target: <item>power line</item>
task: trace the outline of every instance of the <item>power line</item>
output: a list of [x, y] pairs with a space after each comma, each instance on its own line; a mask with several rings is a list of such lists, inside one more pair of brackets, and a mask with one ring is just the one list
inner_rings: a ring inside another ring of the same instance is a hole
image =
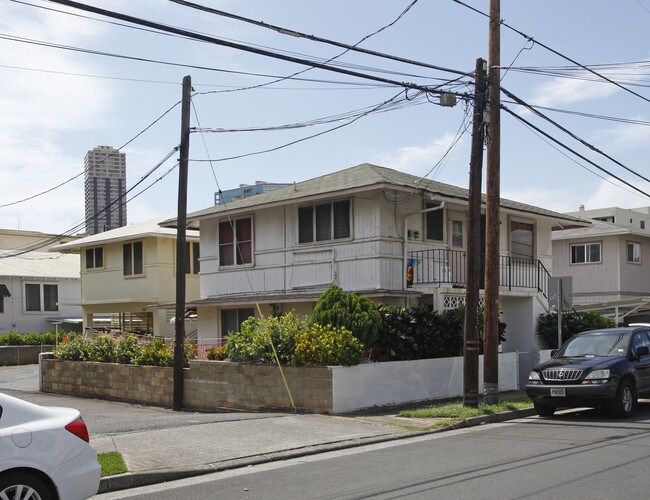
[[[242, 16], [215, 9], [183, 0], [168, 0], [174, 3], [220, 16], [229, 18], [251, 24], [271, 30], [281, 34], [323, 43], [331, 45], [351, 51], [358, 52], [395, 61], [465, 76], [470, 76], [470, 73], [453, 69], [430, 64], [384, 53], [356, 46], [364, 40], [354, 45], [351, 45], [336, 41], [303, 33], [293, 30], [255, 20]], [[401, 18], [416, 2], [412, 2], [403, 12], [395, 22]], [[49, 0], [59, 2], [68, 0]]]
[[[310, 67], [294, 73], [288, 76], [282, 77], [270, 82], [267, 82], [262, 84], [229, 90], [223, 92], [231, 92], [249, 90], [255, 89], [275, 84], [288, 79], [291, 79], [314, 68]], [[372, 33], [364, 37], [352, 46], [356, 47], [371, 37], [379, 33], [392, 26], [402, 18], [415, 4], [419, 0], [413, 0], [402, 12], [395, 20]], [[326, 64], [340, 57], [350, 51], [352, 49], [345, 49], [344, 51], [330, 58], [325, 61]]]
[[545, 120], [557, 128], [582, 144], [594, 152], [603, 156], [634, 175], [645, 181], [650, 183], [650, 179], [642, 175], [620, 162], [569, 130], [547, 116], [537, 109], [534, 108], [524, 101], [500, 85], [500, 90], [507, 96], [516, 101], [518, 104], [522, 105], [539, 117]]
[[500, 108], [508, 113], [518, 120], [522, 122], [532, 129], [536, 131], [561, 147], [565, 149], [589, 164], [606, 173], [620, 182], [648, 198], [650, 198], [650, 194], [649, 194], [632, 184], [619, 177], [587, 158], [568, 146], [533, 124], [504, 105], [502, 103]]
[[[91, 219], [84, 218], [63, 232], [40, 242], [34, 243], [19, 249], [16, 253], [0, 255], [0, 258], [13, 257], [19, 256], [48, 246], [58, 241], [63, 237], [72, 236], [87, 225]], [[146, 173], [130, 188], [123, 193], [105, 207], [98, 211], [94, 216], [95, 217], [110, 210], [111, 213], [119, 208], [113, 206], [120, 202], [132, 191], [141, 184], [168, 160], [179, 148], [177, 145], [168, 154]], [[155, 184], [161, 180], [173, 170], [176, 165], [174, 166], [157, 179], [149, 186], [130, 198], [126, 200], [128, 202], [145, 192]]]
[[[69, 0], [48, 0], [52, 2], [122, 20], [136, 24], [141, 25], [184, 36], [190, 38], [242, 51], [306, 66], [310, 66], [332, 72], [383, 83], [391, 84], [395, 86], [417, 90], [427, 91], [440, 94], [444, 92], [429, 89], [425, 86], [407, 82], [401, 82], [381, 77], [366, 74], [338, 67], [283, 54], [264, 49], [257, 48], [252, 46], [220, 39], [183, 29], [176, 28], [139, 18], [83, 4]], [[468, 77], [468, 73], [439, 67], [434, 68]]]
[[[181, 103], [178, 101], [161, 115], [139, 132], [109, 155], [101, 160], [99, 164], [103, 163], [120, 152], [120, 150], [129, 145], [152, 127]], [[81, 172], [53, 187], [22, 199], [0, 205], [0, 208], [16, 205], [31, 200], [49, 193], [71, 182], [84, 174], [86, 170], [84, 168]]]
[[[515, 28], [507, 24], [502, 18], [497, 21], [502, 25], [533, 43], [542, 47], [552, 53], [593, 74], [611, 84], [629, 93], [638, 97], [647, 102], [650, 102], [650, 99], [612, 80], [606, 76], [592, 69], [588, 66], [584, 65], [569, 57], [561, 53]], [[483, 12], [459, 0], [451, 0], [463, 6], [488, 18], [490, 18], [489, 14]]]

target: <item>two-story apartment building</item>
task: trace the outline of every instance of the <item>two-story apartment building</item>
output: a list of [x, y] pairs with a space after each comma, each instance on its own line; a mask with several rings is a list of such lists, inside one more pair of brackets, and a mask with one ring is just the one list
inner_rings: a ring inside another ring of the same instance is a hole
[[572, 276], [573, 305], [577, 311], [595, 311], [611, 316], [621, 323], [650, 322], [650, 223], [650, 207], [627, 209], [615, 207], [587, 210], [581, 207], [581, 211], [572, 213], [589, 219], [593, 224], [591, 228], [571, 229], [553, 232], [553, 266], [556, 276]]
[[[81, 257], [81, 304], [84, 329], [112, 329], [127, 332], [151, 334], [160, 337], [174, 337], [173, 317], [176, 294], [176, 230], [160, 227], [159, 223], [165, 217], [141, 223], [122, 227], [90, 236], [52, 248], [55, 252], [78, 253]], [[199, 297], [199, 243], [198, 232], [189, 230], [187, 235], [185, 271], [187, 277], [186, 286], [186, 297], [190, 301]], [[197, 328], [193, 325], [187, 325], [186, 332], [189, 338]]]
[[[201, 231], [201, 299], [189, 303], [198, 310], [200, 340], [208, 343], [222, 338], [250, 315], [271, 315], [294, 310], [298, 313], [310, 314], [319, 295], [333, 283], [382, 303], [408, 307], [417, 303], [426, 303], [437, 309], [454, 308], [464, 302], [468, 190], [369, 164], [358, 166], [190, 214], [187, 223]], [[547, 309], [547, 282], [552, 263], [551, 231], [563, 227], [581, 227], [590, 225], [580, 219], [517, 202], [501, 200], [501, 317], [507, 324], [507, 350], [531, 350], [535, 348], [535, 329], [538, 315]], [[172, 219], [162, 224], [174, 227]]]
[[14, 331], [22, 333], [34, 331], [47, 331], [60, 324], [61, 329], [74, 330], [78, 328], [82, 308], [78, 304], [81, 294], [78, 255], [53, 255], [47, 252], [48, 248], [63, 242], [74, 240], [74, 237], [50, 234], [33, 231], [0, 229], [0, 333]]

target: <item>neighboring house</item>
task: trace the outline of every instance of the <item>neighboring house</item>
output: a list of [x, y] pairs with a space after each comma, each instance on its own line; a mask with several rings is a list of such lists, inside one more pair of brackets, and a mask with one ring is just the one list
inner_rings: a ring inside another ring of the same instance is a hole
[[[51, 251], [81, 253], [81, 306], [83, 314], [83, 324], [85, 329], [103, 330], [108, 329], [137, 333], [153, 334], [160, 337], [174, 337], [174, 325], [173, 320], [176, 296], [176, 230], [159, 227], [160, 219], [114, 229], [55, 247]], [[189, 230], [187, 234], [186, 255], [186, 298], [190, 301], [199, 297], [199, 243], [198, 232]], [[190, 339], [197, 327], [187, 324], [186, 333]]]
[[0, 333], [15, 331], [23, 333], [34, 331], [47, 331], [53, 328], [72, 330], [78, 329], [81, 319], [81, 308], [78, 304], [81, 294], [78, 256], [70, 255], [53, 255], [47, 252], [47, 248], [75, 238], [30, 231], [12, 230], [0, 230]]
[[[200, 341], [213, 343], [233, 331], [249, 316], [279, 314], [293, 310], [302, 314], [310, 314], [319, 295], [334, 283], [349, 291], [361, 294], [381, 303], [407, 307], [422, 302], [438, 310], [455, 308], [465, 301], [465, 261], [467, 245], [467, 190], [370, 164], [355, 167], [190, 214], [187, 219], [192, 228], [201, 228], [201, 299], [187, 303], [198, 310]], [[547, 290], [551, 259], [551, 231], [563, 227], [581, 227], [590, 225], [580, 219], [517, 202], [502, 200], [501, 208], [500, 263], [502, 320], [508, 324], [505, 351], [536, 349], [535, 332], [538, 315], [548, 309]], [[173, 226], [175, 221], [170, 219], [162, 225]]]
[[650, 206], [634, 209], [624, 209], [613, 207], [586, 211], [582, 206], [580, 211], [571, 214], [587, 218], [593, 222], [593, 227], [553, 232], [553, 267], [555, 276], [572, 276], [573, 307], [578, 311], [596, 311], [615, 318], [618, 322], [625, 323], [650, 321], [650, 223]]
[[216, 192], [214, 195], [214, 205], [229, 203], [238, 199], [241, 199], [289, 185], [286, 183], [270, 183], [263, 181], [256, 181], [254, 185], [241, 184], [239, 187], [223, 191]]

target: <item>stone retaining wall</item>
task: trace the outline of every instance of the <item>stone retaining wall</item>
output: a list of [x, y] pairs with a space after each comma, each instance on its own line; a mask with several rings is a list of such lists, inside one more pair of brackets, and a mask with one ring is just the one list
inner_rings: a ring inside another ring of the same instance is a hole
[[[41, 391], [171, 407], [173, 394], [173, 368], [126, 365], [110, 363], [63, 361], [44, 355], [41, 361]], [[231, 408], [255, 410], [264, 409], [290, 409], [292, 405], [277, 365], [259, 365], [212, 361], [190, 361], [190, 368], [184, 370], [184, 408], [200, 410], [214, 410], [218, 408]], [[331, 413], [333, 409], [332, 394], [331, 369], [327, 367], [283, 367], [284, 375], [291, 390], [294, 405], [298, 408], [316, 412]]]
[[[190, 361], [189, 368], [184, 370], [184, 408], [209, 411], [224, 408], [255, 410], [297, 408], [320, 413], [343, 413], [374, 407], [435, 400], [463, 396], [463, 357], [449, 358], [364, 364], [352, 367], [331, 366], [309, 367], [284, 366], [282, 375], [276, 365], [262, 365], [215, 361]], [[85, 396], [171, 407], [173, 395], [173, 368], [125, 365], [109, 363], [63, 361], [54, 359], [49, 353], [41, 356], [41, 391]], [[520, 389], [518, 377], [518, 352], [499, 355], [499, 391], [511, 391]], [[290, 389], [291, 399], [286, 388]]]
[[38, 345], [36, 346], [0, 346], [0, 366], [11, 366], [31, 364], [37, 364], [39, 361], [39, 354], [42, 352], [48, 352], [55, 348], [51, 345]]

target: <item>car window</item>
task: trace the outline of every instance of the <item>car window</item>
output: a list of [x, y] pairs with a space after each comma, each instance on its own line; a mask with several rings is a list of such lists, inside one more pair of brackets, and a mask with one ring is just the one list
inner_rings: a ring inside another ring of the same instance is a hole
[[603, 334], [581, 335], [573, 338], [559, 351], [556, 356], [561, 357], [587, 357], [591, 356], [598, 357], [604, 357], [624, 355], [627, 349], [629, 336], [622, 333], [614, 334]]
[[648, 336], [647, 332], [643, 331], [635, 333], [633, 340], [633, 352], [636, 353], [637, 348], [641, 346], [648, 346], [650, 349], [650, 340]]

